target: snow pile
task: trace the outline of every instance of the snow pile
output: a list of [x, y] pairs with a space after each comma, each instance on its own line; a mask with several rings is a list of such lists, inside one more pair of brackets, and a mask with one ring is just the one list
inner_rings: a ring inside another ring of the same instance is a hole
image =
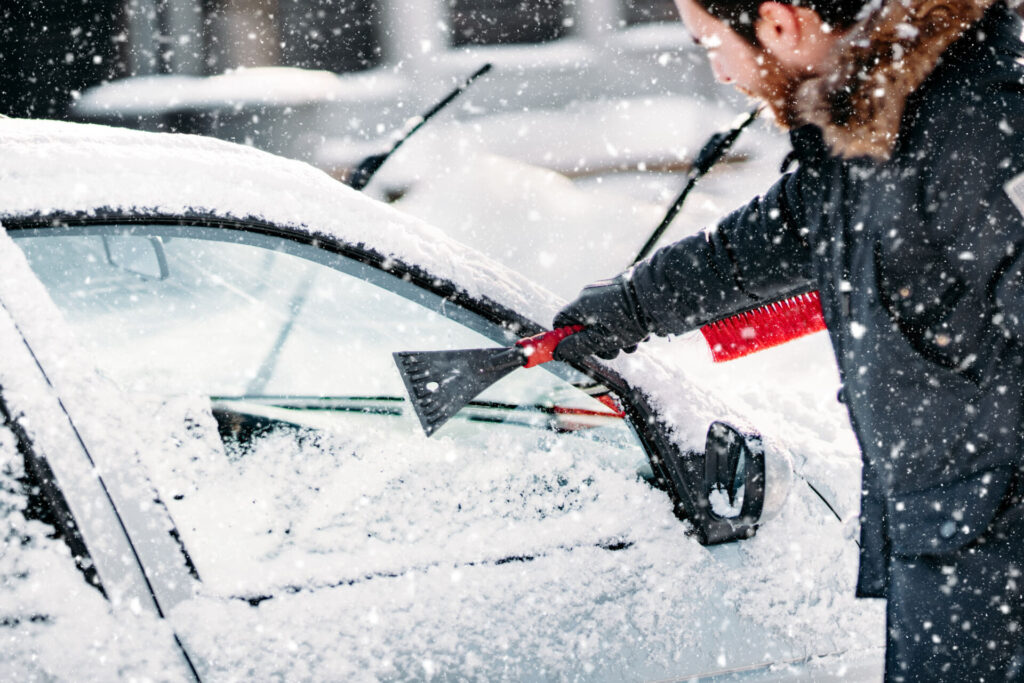
[[365, 99], [369, 97], [397, 97], [406, 84], [402, 79], [386, 71], [349, 75], [343, 78], [333, 72], [284, 67], [257, 67], [232, 70], [216, 76], [203, 77], [174, 74], [146, 76], [108, 82], [85, 93], [75, 104], [75, 112], [86, 117], [114, 113], [125, 116], [183, 110], [219, 107], [228, 110], [250, 105], [271, 105], [282, 106]]

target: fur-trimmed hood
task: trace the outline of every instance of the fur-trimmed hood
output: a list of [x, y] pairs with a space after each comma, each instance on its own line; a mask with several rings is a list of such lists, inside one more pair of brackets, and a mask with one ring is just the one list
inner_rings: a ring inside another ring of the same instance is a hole
[[998, 0], [872, 0], [859, 20], [834, 47], [821, 74], [801, 84], [793, 100], [792, 118], [797, 122], [817, 125], [823, 132], [824, 140], [834, 155], [847, 158], [867, 156], [879, 160], [889, 159], [895, 145], [908, 96], [915, 91], [935, 68], [941, 55]]

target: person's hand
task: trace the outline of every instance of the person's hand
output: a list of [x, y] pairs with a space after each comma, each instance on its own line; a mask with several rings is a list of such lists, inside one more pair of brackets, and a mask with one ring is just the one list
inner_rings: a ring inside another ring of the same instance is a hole
[[638, 304], [627, 275], [622, 275], [614, 279], [597, 282], [584, 288], [575, 300], [562, 309], [555, 317], [553, 325], [555, 329], [571, 325], [583, 325], [586, 329], [569, 336], [558, 345], [554, 353], [555, 360], [575, 362], [593, 354], [605, 359], [613, 359], [622, 350], [629, 352], [635, 351], [638, 343], [650, 336], [651, 323]]

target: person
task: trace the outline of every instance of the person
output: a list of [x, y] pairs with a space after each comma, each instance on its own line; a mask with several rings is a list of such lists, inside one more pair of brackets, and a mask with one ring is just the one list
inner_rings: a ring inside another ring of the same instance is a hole
[[891, 681], [995, 681], [1023, 676], [1022, 591], [1024, 587], [1024, 476], [1024, 138], [1024, 72], [1019, 20], [1003, 2], [987, 0], [810, 0], [676, 0], [682, 18], [697, 43], [707, 49], [716, 77], [765, 102], [789, 133], [797, 165], [762, 195], [724, 218], [715, 229], [675, 242], [615, 278], [589, 285], [555, 317], [555, 328], [577, 323], [587, 327], [558, 344], [555, 358], [578, 362], [592, 354], [608, 359], [654, 335], [679, 334], [721, 317], [799, 292], [817, 288], [842, 380], [841, 392], [863, 455], [858, 596], [887, 598], [885, 677]]

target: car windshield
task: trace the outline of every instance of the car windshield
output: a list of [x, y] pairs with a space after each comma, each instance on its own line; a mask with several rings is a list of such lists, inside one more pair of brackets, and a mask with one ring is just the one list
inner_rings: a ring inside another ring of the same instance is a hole
[[[11, 231], [30, 264], [104, 373], [170, 425], [175, 438], [143, 455], [181, 531], [208, 591], [247, 598], [299, 586], [334, 584], [359, 577], [402, 571], [414, 557], [424, 567], [454, 554], [473, 561], [539, 552], [531, 524], [553, 516], [573, 514], [598, 469], [648, 475], [647, 457], [629, 422], [603, 386], [560, 362], [512, 373], [482, 394], [428, 440], [408, 404], [392, 352], [505, 346], [515, 339], [505, 329], [399, 277], [322, 248], [276, 236], [223, 228], [110, 225]], [[175, 457], [175, 444], [188, 439], [206, 444], [208, 459]], [[614, 542], [616, 530], [601, 527], [586, 537], [586, 543]], [[450, 491], [452, 481], [475, 493], [463, 500]]]

